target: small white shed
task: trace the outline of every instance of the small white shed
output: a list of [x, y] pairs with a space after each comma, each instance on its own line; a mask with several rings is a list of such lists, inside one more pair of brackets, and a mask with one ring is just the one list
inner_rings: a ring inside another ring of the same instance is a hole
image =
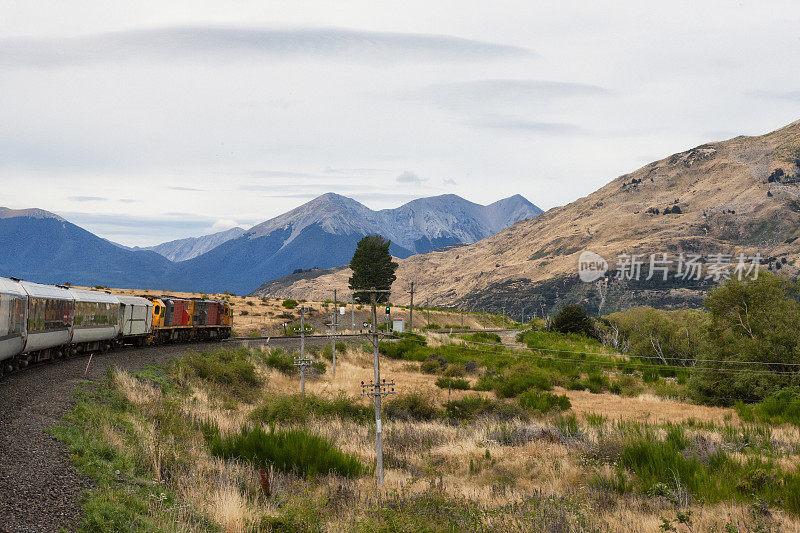
[[393, 318], [392, 321], [392, 328], [394, 332], [402, 333], [405, 332], [405, 319], [403, 318]]

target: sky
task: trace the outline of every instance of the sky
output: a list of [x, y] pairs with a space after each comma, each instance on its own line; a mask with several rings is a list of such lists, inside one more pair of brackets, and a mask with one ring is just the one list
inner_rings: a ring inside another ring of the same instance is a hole
[[766, 133], [800, 118], [800, 4], [789, 1], [494, 1], [227, 1], [0, 1], [0, 205], [13, 208], [37, 207], [50, 210], [101, 236], [126, 245], [147, 245], [265, 221], [328, 191], [349, 196], [374, 209], [392, 208], [418, 197], [453, 193], [483, 205], [519, 193], [544, 209], [566, 204], [649, 162], [709, 141]]

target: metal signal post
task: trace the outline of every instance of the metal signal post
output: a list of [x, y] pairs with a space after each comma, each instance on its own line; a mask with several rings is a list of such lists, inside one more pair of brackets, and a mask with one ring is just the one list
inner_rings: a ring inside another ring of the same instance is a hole
[[301, 311], [301, 349], [300, 356], [294, 358], [293, 365], [300, 367], [301, 377], [301, 394], [305, 394], [305, 368], [312, 365], [312, 359], [305, 357], [305, 326], [304, 317], [306, 309], [303, 305], [300, 309]]

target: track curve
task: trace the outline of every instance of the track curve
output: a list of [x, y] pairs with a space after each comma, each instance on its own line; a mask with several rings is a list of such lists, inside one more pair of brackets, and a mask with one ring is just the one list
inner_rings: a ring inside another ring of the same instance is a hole
[[80, 382], [88, 380], [96, 381], [103, 377], [107, 368], [112, 365], [125, 370], [135, 370], [154, 363], [163, 363], [181, 355], [188, 349], [198, 350], [221, 345], [220, 343], [197, 343], [123, 349], [94, 356], [85, 379], [83, 374], [89, 359], [88, 355], [36, 366], [6, 377], [0, 380], [0, 530], [9, 533], [58, 531], [63, 528], [72, 531], [76, 529], [82, 516], [81, 497], [85, 490], [92, 487], [91, 480], [81, 475], [75, 470], [66, 448], [61, 442], [47, 434], [45, 430], [57, 424], [74, 402], [73, 397]]

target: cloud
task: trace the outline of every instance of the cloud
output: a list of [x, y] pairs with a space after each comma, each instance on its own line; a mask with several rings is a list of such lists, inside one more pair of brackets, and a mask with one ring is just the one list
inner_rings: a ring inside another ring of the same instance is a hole
[[539, 104], [562, 98], [593, 97], [604, 97], [612, 94], [610, 90], [596, 85], [579, 83], [538, 80], [512, 79], [489, 79], [430, 85], [409, 94], [412, 99], [423, 100], [441, 108], [459, 111], [468, 111], [515, 107], [523, 104]]
[[502, 130], [509, 132], [554, 135], [572, 135], [586, 133], [583, 128], [575, 124], [552, 122], [543, 122], [523, 119], [515, 117], [488, 117], [471, 121], [471, 124], [478, 127]]
[[773, 91], [759, 90], [757, 91], [752, 91], [750, 94], [754, 96], [764, 98], [771, 99], [795, 101], [800, 101], [800, 90], [782, 91]]
[[205, 190], [196, 188], [181, 186], [174, 186], [169, 188], [172, 190], [177, 191], [199, 192], [203, 192]]
[[311, 57], [344, 59], [350, 61], [385, 62], [412, 61], [470, 61], [535, 55], [531, 50], [519, 47], [436, 34], [380, 32], [332, 28], [267, 28], [189, 26], [132, 30], [75, 37], [45, 38], [0, 38], [0, 66], [47, 67], [151, 59], [168, 62], [178, 60], [199, 61], [240, 59], [244, 57], [281, 58]]
[[448, 178], [443, 179], [443, 185], [456, 186], [457, 184], [457, 182], [455, 180]]
[[406, 170], [396, 177], [396, 181], [399, 183], [411, 184], [420, 185], [428, 180], [426, 178], [422, 178], [417, 175], [413, 172]]
[[78, 202], [103, 202], [108, 201], [108, 198], [93, 196], [70, 196], [69, 199], [70, 200]]
[[212, 231], [217, 232], [227, 230], [238, 226], [237, 222], [231, 219], [217, 219], [212, 226]]

